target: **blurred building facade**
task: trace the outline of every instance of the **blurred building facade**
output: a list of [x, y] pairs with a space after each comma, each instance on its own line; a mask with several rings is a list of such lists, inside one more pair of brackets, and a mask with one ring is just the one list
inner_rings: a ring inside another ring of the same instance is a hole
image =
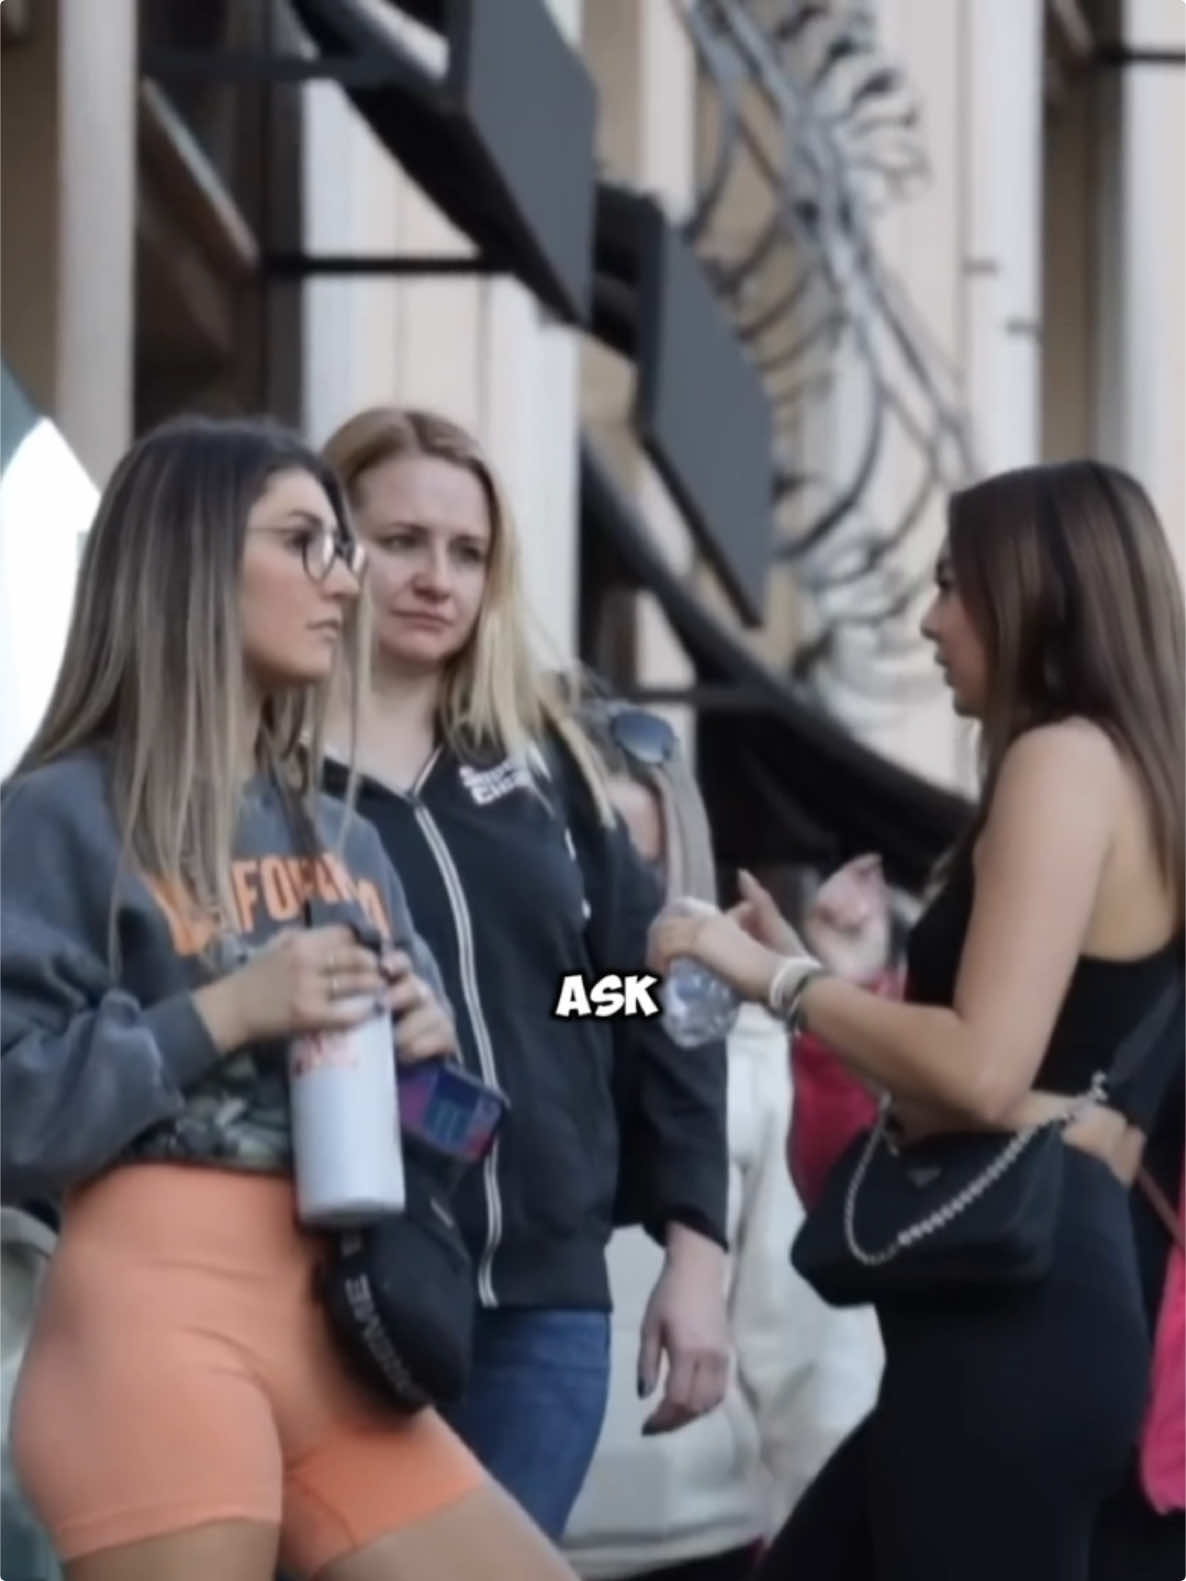
[[[349, 412], [378, 401], [436, 406], [478, 431], [506, 480], [525, 543], [528, 590], [546, 649], [595, 660], [619, 687], [673, 694], [694, 679], [686, 649], [646, 588], [613, 593], [590, 626], [581, 546], [579, 440], [582, 429], [608, 462], [669, 569], [748, 650], [785, 677], [825, 616], [831, 635], [797, 688], [877, 751], [942, 784], [970, 786], [972, 758], [913, 633], [927, 568], [942, 538], [944, 473], [920, 490], [929, 418], [891, 370], [876, 397], [895, 410], [849, 515], [877, 538], [913, 498], [922, 501], [887, 586], [907, 588], [899, 607], [868, 617], [868, 579], [839, 577], [813, 609], [795, 560], [776, 556], [767, 585], [764, 624], [746, 629], [680, 510], [630, 430], [631, 364], [553, 315], [519, 280], [488, 272], [264, 273], [260, 262], [278, 254], [465, 259], [473, 246], [407, 175], [334, 82], [265, 84], [242, 63], [263, 50], [298, 57], [309, 45], [287, 0], [6, 0], [2, 12], [3, 360], [98, 485], [134, 434], [175, 410], [270, 410], [321, 441]], [[907, 164], [867, 215], [867, 233], [911, 331], [902, 374], [921, 346], [962, 426], [967, 475], [1089, 452], [1128, 467], [1150, 488], [1182, 564], [1186, 498], [1186, 6], [1157, 0], [834, 0], [822, 55], [804, 15], [792, 50], [749, 60], [786, 65], [789, 86], [769, 82], [750, 137], [775, 185], [803, 84], [816, 93], [874, 42], [887, 102], [896, 95]], [[596, 82], [598, 167], [686, 220], [702, 195], [720, 144], [721, 38], [778, 40], [790, 16], [828, 8], [732, 0], [541, 0]], [[846, 477], [855, 443], [872, 422], [856, 364], [838, 340], [809, 369], [817, 395], [779, 431], [812, 488]], [[352, 0], [434, 71], [443, 64], [431, 6]], [[761, 222], [759, 186], [739, 172], [702, 252], [710, 265]], [[794, 540], [812, 489], [800, 483], [778, 510], [775, 541]], [[0, 572], [7, 606], [40, 597], [30, 571]], [[229, 80], [191, 67], [208, 50], [241, 62]], [[838, 157], [864, 164], [868, 150], [840, 140]], [[868, 311], [840, 285], [841, 316]], [[868, 336], [892, 340], [896, 330], [874, 314]], [[836, 124], [829, 102], [817, 102], [819, 126]], [[4, 534], [31, 530], [10, 510]], [[675, 703], [672, 716], [690, 732], [692, 714]], [[742, 84], [743, 112], [758, 89]]]

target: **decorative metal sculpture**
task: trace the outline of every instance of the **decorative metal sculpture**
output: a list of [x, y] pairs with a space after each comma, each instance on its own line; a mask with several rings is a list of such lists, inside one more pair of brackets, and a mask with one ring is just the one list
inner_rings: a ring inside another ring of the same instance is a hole
[[[807, 634], [795, 655], [791, 673], [808, 684], [836, 658], [839, 645], [869, 656], [857, 666], [866, 695], [930, 683], [918, 662], [917, 609], [930, 572], [916, 539], [930, 506], [972, 473], [972, 459], [955, 376], [879, 251], [874, 224], [886, 207], [909, 195], [928, 174], [917, 109], [902, 73], [880, 53], [870, 6], [798, 0], [672, 0], [692, 39], [704, 86], [700, 106], [710, 152], [686, 231], [762, 374], [775, 412], [777, 554], [806, 596]], [[741, 219], [730, 190], [747, 181], [750, 193]]]

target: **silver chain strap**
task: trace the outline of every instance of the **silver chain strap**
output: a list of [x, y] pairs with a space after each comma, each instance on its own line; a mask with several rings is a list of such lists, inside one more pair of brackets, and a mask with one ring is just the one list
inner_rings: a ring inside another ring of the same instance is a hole
[[877, 1123], [868, 1138], [846, 1194], [844, 1217], [845, 1240], [850, 1254], [866, 1267], [885, 1265], [906, 1249], [945, 1226], [965, 1211], [982, 1196], [1011, 1168], [1033, 1139], [1048, 1128], [1067, 1129], [1089, 1108], [1105, 1101], [1107, 1090], [1106, 1073], [1098, 1071], [1093, 1076], [1090, 1089], [1073, 1101], [1065, 1114], [1016, 1133], [984, 1170], [951, 1198], [927, 1215], [897, 1232], [890, 1244], [877, 1251], [866, 1250], [857, 1240], [855, 1226], [857, 1196], [877, 1147], [884, 1139], [889, 1117], [890, 1099], [883, 1099]]

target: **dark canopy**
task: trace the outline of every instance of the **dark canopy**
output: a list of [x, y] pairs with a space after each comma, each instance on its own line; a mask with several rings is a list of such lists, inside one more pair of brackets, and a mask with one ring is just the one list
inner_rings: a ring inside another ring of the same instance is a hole
[[383, 144], [449, 218], [473, 241], [485, 265], [514, 274], [563, 319], [583, 323], [588, 317], [591, 292], [596, 89], [583, 62], [564, 39], [543, 0], [408, 0], [388, 6], [395, 22], [402, 11], [443, 35], [449, 56], [445, 76], [438, 79], [401, 45], [396, 34], [355, 0], [294, 0], [295, 10], [316, 43], [331, 58], [351, 57], [387, 67], [386, 81], [345, 85], [351, 100]]

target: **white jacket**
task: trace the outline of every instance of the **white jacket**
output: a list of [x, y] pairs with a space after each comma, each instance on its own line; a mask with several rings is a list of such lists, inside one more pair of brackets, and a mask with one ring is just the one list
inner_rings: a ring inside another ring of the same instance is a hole
[[662, 1267], [662, 1252], [639, 1230], [618, 1232], [608, 1250], [614, 1307], [610, 1391], [606, 1419], [590, 1472], [569, 1523], [564, 1544], [569, 1560], [586, 1581], [608, 1581], [742, 1546], [773, 1534], [833, 1449], [872, 1408], [880, 1378], [883, 1351], [872, 1311], [829, 1309], [790, 1267], [788, 1249], [804, 1214], [785, 1163], [791, 1096], [786, 1030], [757, 1006], [745, 1006], [728, 1044], [729, 1230], [731, 1248], [728, 1299], [735, 1356], [727, 1395], [718, 1410], [674, 1433], [644, 1439], [640, 1429], [660, 1397], [640, 1402], [635, 1389], [639, 1333], [647, 1299]]

